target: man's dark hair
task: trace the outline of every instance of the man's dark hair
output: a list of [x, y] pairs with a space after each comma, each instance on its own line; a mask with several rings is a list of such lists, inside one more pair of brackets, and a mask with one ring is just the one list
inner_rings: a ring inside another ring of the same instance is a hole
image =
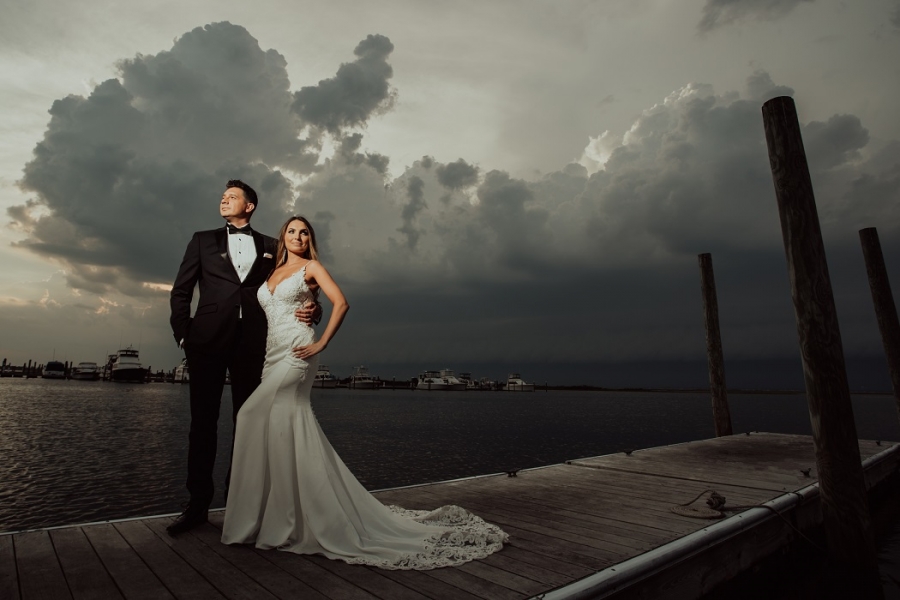
[[258, 196], [254, 189], [247, 184], [240, 180], [234, 179], [236, 180], [229, 180], [226, 185], [226, 189], [234, 187], [242, 190], [245, 196], [247, 202], [252, 204], [258, 207]]

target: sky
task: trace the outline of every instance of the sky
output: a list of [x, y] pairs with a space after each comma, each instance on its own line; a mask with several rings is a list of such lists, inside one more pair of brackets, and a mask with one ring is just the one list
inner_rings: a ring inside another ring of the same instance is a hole
[[116, 2], [92, 0], [71, 4], [1, 1], [0, 68], [4, 74], [0, 120], [0, 356], [12, 362], [97, 361], [126, 344], [139, 345], [144, 366], [172, 370], [182, 359], [168, 324], [168, 293], [191, 232], [222, 226], [216, 205], [228, 178], [243, 178], [261, 194], [253, 228], [273, 236], [289, 214], [305, 214], [315, 227], [324, 262], [348, 297], [352, 312], [322, 358], [341, 377], [361, 363], [383, 377], [407, 378], [424, 369], [450, 368], [496, 379], [515, 369], [528, 379], [558, 383], [689, 385], [705, 382], [705, 345], [697, 254], [713, 254], [725, 357], [745, 387], [776, 385], [776, 367], [746, 366], [784, 364], [796, 382], [799, 366], [796, 328], [761, 115], [761, 104], [776, 96], [793, 96], [800, 117], [848, 362], [870, 365], [850, 377], [856, 388], [889, 386], [858, 236], [859, 228], [877, 226], [896, 297], [900, 281], [900, 65], [900, 2], [811, 0], [397, 1]]

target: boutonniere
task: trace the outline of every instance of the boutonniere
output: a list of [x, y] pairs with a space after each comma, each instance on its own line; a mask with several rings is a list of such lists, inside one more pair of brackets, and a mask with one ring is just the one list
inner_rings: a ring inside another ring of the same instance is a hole
[[269, 259], [273, 258], [273, 255], [269, 253], [264, 253], [263, 256], [263, 258], [267, 258]]

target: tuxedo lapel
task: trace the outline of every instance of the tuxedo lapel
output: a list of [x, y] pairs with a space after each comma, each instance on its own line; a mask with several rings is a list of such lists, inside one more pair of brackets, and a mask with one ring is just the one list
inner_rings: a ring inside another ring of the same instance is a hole
[[263, 235], [252, 229], [252, 234], [254, 241], [256, 252], [256, 257], [245, 281], [250, 280], [252, 276], [260, 266], [264, 260], [265, 247]]
[[235, 269], [229, 254], [228, 251], [228, 243], [227, 238], [228, 234], [226, 228], [216, 229], [215, 233], [217, 253], [222, 260], [222, 268], [233, 278], [236, 283], [240, 283], [240, 279]]

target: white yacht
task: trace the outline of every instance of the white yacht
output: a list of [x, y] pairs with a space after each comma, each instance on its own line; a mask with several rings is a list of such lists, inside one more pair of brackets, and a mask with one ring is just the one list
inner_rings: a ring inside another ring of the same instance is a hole
[[474, 390], [478, 389], [477, 382], [472, 379], [471, 373], [467, 372], [460, 372], [459, 379], [466, 384], [466, 390]]
[[146, 376], [146, 370], [142, 368], [137, 350], [130, 346], [120, 350], [116, 353], [114, 361], [112, 365], [111, 380], [117, 382], [121, 382], [144, 383]]
[[173, 383], [189, 383], [190, 379], [188, 363], [185, 357], [177, 368], [175, 369]]
[[420, 390], [437, 391], [462, 391], [466, 389], [467, 384], [454, 376], [453, 371], [449, 369], [443, 369], [439, 371], [433, 370], [426, 371], [419, 375], [416, 389]]
[[349, 389], [375, 389], [377, 386], [375, 378], [369, 374], [367, 368], [363, 366], [359, 366], [351, 376], [349, 384]]
[[93, 362], [81, 362], [71, 370], [70, 378], [76, 380], [82, 380], [95, 381], [100, 379], [101, 374], [101, 370], [97, 363]]
[[65, 379], [66, 375], [65, 370], [65, 364], [58, 361], [49, 361], [42, 370], [42, 378], [47, 379]]
[[518, 391], [533, 392], [536, 386], [532, 383], [526, 383], [518, 373], [512, 373], [508, 375], [506, 387], [506, 391]]
[[338, 379], [331, 374], [328, 366], [320, 365], [317, 370], [316, 374], [314, 378], [313, 387], [317, 388], [332, 389], [337, 387]]

